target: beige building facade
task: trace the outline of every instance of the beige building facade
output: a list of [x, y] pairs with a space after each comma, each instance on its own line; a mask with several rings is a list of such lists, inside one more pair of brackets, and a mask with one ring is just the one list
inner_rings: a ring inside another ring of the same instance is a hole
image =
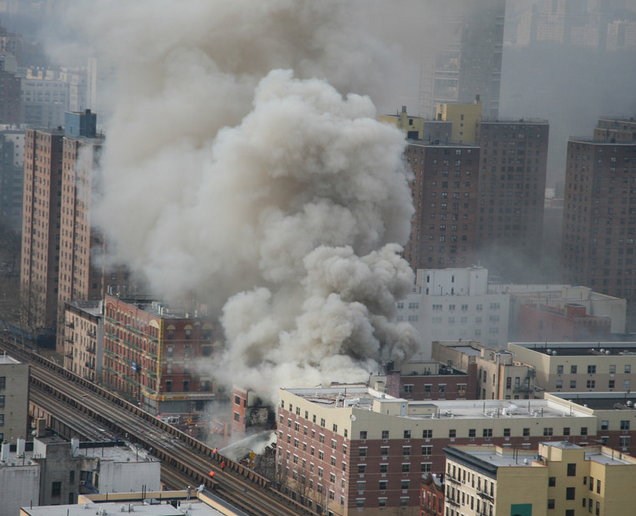
[[25, 437], [27, 433], [28, 401], [29, 391], [29, 366], [5, 354], [0, 356], [0, 443], [6, 441], [15, 443], [19, 437]]
[[492, 445], [480, 446], [451, 446], [446, 449], [446, 495], [445, 502], [448, 516], [506, 515], [521, 516], [537, 516], [591, 514], [610, 516], [628, 514], [634, 506], [636, 498], [631, 479], [636, 469], [636, 459], [601, 445], [583, 447], [564, 442], [540, 443], [537, 450], [519, 451]]

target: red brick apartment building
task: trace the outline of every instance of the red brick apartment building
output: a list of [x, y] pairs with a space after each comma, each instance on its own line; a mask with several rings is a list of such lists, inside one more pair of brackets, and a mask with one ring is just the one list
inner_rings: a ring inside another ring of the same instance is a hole
[[518, 340], [522, 342], [577, 342], [606, 341], [610, 338], [612, 318], [589, 315], [585, 306], [572, 303], [567, 305], [562, 309], [557, 307], [542, 305], [524, 304], [520, 306], [519, 315]]
[[[435, 361], [425, 361], [421, 362], [413, 361], [403, 364], [400, 371], [393, 371], [386, 375], [386, 393], [395, 397], [401, 397], [408, 400], [434, 400], [477, 399], [477, 364], [473, 362], [468, 364], [466, 373]], [[372, 376], [370, 385], [374, 385], [374, 380]]]
[[465, 267], [474, 263], [476, 247], [476, 215], [477, 211], [480, 152], [480, 147], [467, 145], [429, 144], [409, 140], [404, 156], [405, 164], [414, 174], [410, 183], [415, 213], [412, 219], [412, 230], [403, 255], [414, 270], [426, 268]]
[[572, 284], [586, 285], [601, 293], [624, 298], [631, 302], [636, 301], [636, 253], [636, 141], [632, 137], [633, 132], [627, 129], [621, 133], [597, 126], [596, 137], [608, 137], [601, 140], [572, 139], [568, 142], [561, 254], [562, 279]]
[[104, 304], [104, 355], [103, 382], [109, 388], [121, 393], [128, 399], [139, 403], [146, 410], [154, 414], [166, 412], [187, 413], [204, 410], [205, 404], [215, 399], [213, 382], [210, 374], [200, 367], [201, 361], [213, 355], [214, 329], [212, 321], [178, 310], [174, 310], [158, 302], [141, 299], [122, 299], [107, 294]]
[[438, 475], [427, 473], [423, 475], [421, 482], [421, 499], [420, 516], [443, 516], [445, 512], [444, 510], [445, 500], [445, 492], [444, 475]]
[[61, 205], [63, 146], [63, 132], [59, 130], [37, 130], [27, 129], [25, 137], [25, 155], [21, 265], [21, 308], [23, 323], [29, 329], [53, 330], [56, 326], [61, 214]]
[[541, 259], [545, 188], [546, 183], [549, 125], [547, 121], [522, 119], [515, 121], [480, 121], [477, 125], [477, 142], [481, 148], [481, 163], [479, 175], [479, 206], [477, 232], [480, 258], [486, 261], [490, 269], [500, 272], [511, 271], [514, 263], [532, 264]]
[[367, 387], [341, 385], [336, 388], [281, 390], [278, 412], [277, 467], [282, 486], [290, 495], [313, 509], [323, 510], [328, 503], [328, 514], [347, 516], [363, 510], [365, 515], [378, 516], [393, 508], [415, 511], [421, 509], [420, 482], [423, 473], [443, 473], [445, 460], [444, 447], [453, 444], [495, 444], [522, 449], [537, 449], [539, 442], [568, 440], [577, 444], [594, 443], [598, 440], [606, 440], [611, 447], [614, 440], [622, 439], [623, 451], [634, 452], [636, 448], [627, 438], [630, 430], [626, 412], [614, 410], [612, 414], [597, 414], [595, 410], [554, 396], [546, 395], [548, 399], [516, 400], [413, 401], [392, 397]]

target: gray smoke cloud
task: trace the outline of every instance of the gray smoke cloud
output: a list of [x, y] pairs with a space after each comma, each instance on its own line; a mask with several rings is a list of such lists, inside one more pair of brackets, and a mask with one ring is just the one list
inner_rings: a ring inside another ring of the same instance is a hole
[[83, 18], [104, 63], [107, 57], [116, 73], [102, 165], [102, 194], [95, 217], [112, 242], [114, 258], [142, 274], [162, 297], [177, 297], [193, 289], [200, 298], [219, 308], [227, 342], [223, 357], [215, 357], [215, 375], [223, 381], [257, 389], [276, 398], [278, 386], [310, 386], [335, 380], [364, 381], [380, 362], [404, 359], [417, 349], [417, 337], [410, 324], [394, 322], [395, 301], [408, 293], [413, 283], [412, 271], [398, 255], [409, 234], [412, 203], [401, 156], [405, 140], [399, 131], [376, 121], [375, 107], [368, 96], [347, 92], [370, 93], [380, 84], [376, 72], [388, 56], [350, 23], [345, 3], [277, 0], [268, 2], [194, 0], [188, 3], [140, 0], [91, 2], [91, 17]]

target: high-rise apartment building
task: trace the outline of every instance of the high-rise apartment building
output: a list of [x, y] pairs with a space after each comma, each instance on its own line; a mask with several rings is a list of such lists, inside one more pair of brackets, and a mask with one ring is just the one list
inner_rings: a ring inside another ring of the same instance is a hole
[[470, 103], [479, 97], [484, 106], [484, 116], [489, 119], [498, 117], [502, 61], [505, 11], [505, 0], [479, 0], [464, 3], [462, 7], [443, 17], [441, 24], [444, 29], [445, 43], [432, 54], [427, 54], [423, 61], [420, 88], [420, 112], [423, 116], [433, 118], [437, 103]]
[[22, 119], [21, 96], [21, 79], [17, 73], [17, 62], [14, 56], [5, 54], [0, 56], [0, 124], [19, 125]]
[[[67, 113], [65, 130], [27, 130], [25, 142], [24, 197], [21, 288], [22, 316], [26, 329], [37, 334], [52, 333], [58, 325], [64, 321], [64, 302], [70, 300], [83, 300], [102, 299], [109, 285], [120, 285], [125, 282], [123, 271], [105, 274], [99, 261], [99, 253], [104, 247], [102, 236], [91, 227], [90, 211], [93, 189], [93, 178], [103, 139], [96, 131], [96, 116], [87, 110], [79, 113]], [[57, 340], [58, 351], [64, 352], [64, 332], [59, 332]]]
[[30, 69], [22, 80], [21, 92], [22, 110], [22, 122], [32, 127], [41, 127], [48, 128], [64, 125], [65, 113], [69, 108], [69, 84], [60, 78], [59, 73], [50, 70]]
[[21, 318], [26, 330], [45, 333], [52, 331], [56, 327], [61, 215], [62, 173], [63, 167], [63, 131], [58, 129], [43, 130], [27, 129], [25, 137], [25, 153], [21, 271]]
[[412, 219], [412, 228], [409, 240], [405, 247], [404, 256], [414, 270], [424, 268], [441, 268], [458, 266], [463, 267], [471, 265], [475, 261], [476, 239], [476, 216], [478, 200], [478, 192], [480, 149], [473, 145], [431, 144], [415, 141], [409, 141], [404, 156], [407, 165], [413, 172], [411, 187], [415, 213]]
[[[403, 255], [414, 269], [425, 268], [465, 267], [480, 262], [499, 275], [525, 281], [524, 272], [534, 270], [530, 266], [538, 264], [541, 258], [549, 128], [548, 121], [523, 119], [514, 121], [482, 120], [482, 104], [439, 104], [434, 122], [407, 116], [404, 108], [401, 116], [385, 116], [380, 119], [401, 127], [409, 139], [404, 158], [413, 175], [410, 185], [416, 212], [412, 220], [412, 231]], [[433, 128], [444, 131], [446, 140], [413, 140], [432, 134]]]
[[563, 280], [574, 283], [588, 286], [601, 293], [626, 298], [628, 302], [636, 300], [636, 291], [634, 287], [636, 222], [636, 141], [627, 136], [623, 138], [615, 132], [604, 133], [601, 126], [595, 133], [597, 137], [610, 137], [602, 140], [573, 139], [568, 142], [561, 262]]
[[547, 121], [518, 120], [514, 121], [482, 121], [477, 123], [477, 141], [481, 148], [481, 164], [479, 176], [479, 209], [477, 229], [477, 236], [479, 243], [479, 256], [490, 269], [504, 275], [512, 274], [516, 276], [530, 265], [540, 262], [542, 245], [544, 200], [546, 180], [549, 126]]
[[21, 231], [22, 223], [23, 182], [24, 176], [24, 131], [12, 129], [0, 130], [0, 219], [2, 224], [18, 233]]

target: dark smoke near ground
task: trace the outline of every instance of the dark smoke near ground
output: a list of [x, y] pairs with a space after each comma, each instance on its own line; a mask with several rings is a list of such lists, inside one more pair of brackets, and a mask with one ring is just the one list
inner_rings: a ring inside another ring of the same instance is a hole
[[215, 357], [212, 373], [221, 381], [254, 388], [275, 398], [278, 386], [312, 386], [334, 380], [364, 381], [380, 362], [403, 360], [416, 350], [417, 338], [411, 325], [395, 322], [395, 301], [410, 291], [414, 275], [399, 254], [409, 232], [412, 203], [401, 158], [404, 142], [401, 132], [376, 121], [376, 109], [367, 94], [380, 85], [378, 70], [388, 57], [378, 44], [357, 29], [344, 2], [283, 0], [265, 2], [192, 0], [186, 3], [162, 0], [114, 1], [82, 3], [91, 11], [76, 11], [99, 56], [101, 66], [112, 66], [111, 107], [106, 128], [107, 139], [102, 159], [101, 198], [96, 208], [97, 219], [109, 238], [113, 260], [125, 262], [148, 281], [157, 295], [170, 300], [194, 291], [198, 299], [219, 311], [227, 344], [222, 357]]

